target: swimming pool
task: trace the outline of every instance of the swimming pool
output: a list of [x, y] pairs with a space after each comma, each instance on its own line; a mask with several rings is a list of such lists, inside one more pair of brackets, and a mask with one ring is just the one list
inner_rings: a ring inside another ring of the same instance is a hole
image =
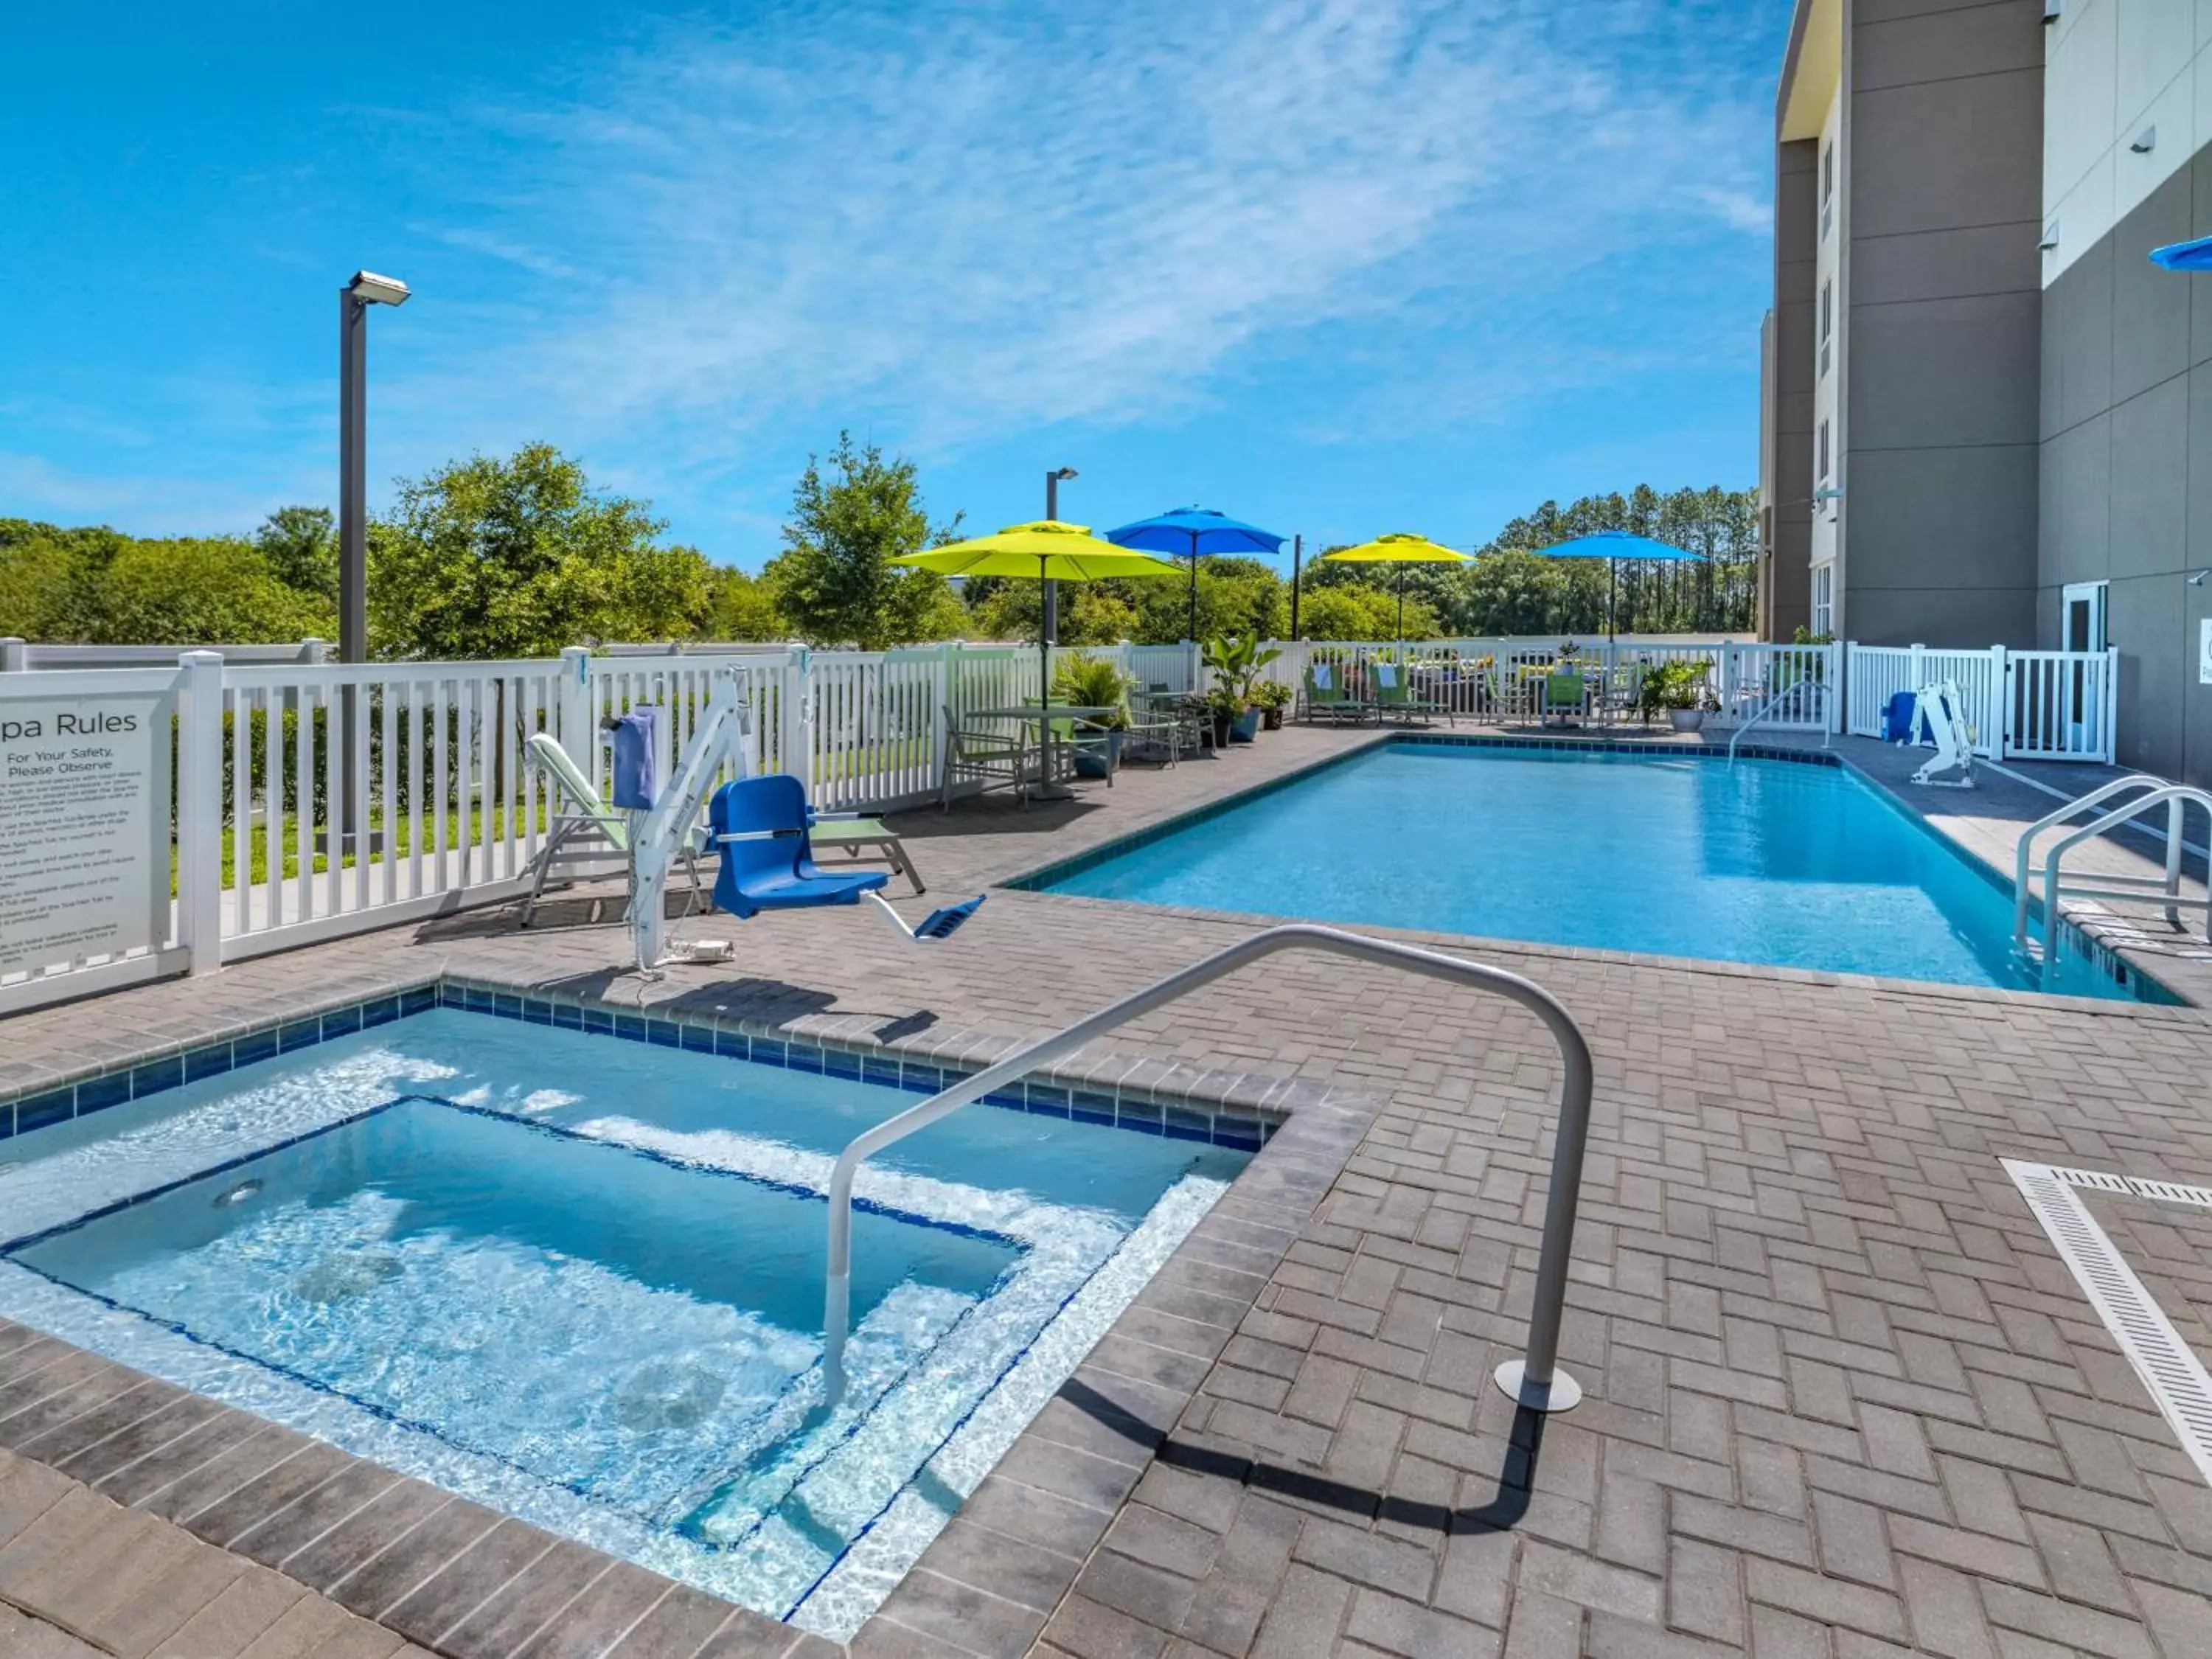
[[639, 1042], [441, 1008], [0, 1145], [0, 1313], [826, 1636], [849, 1636], [1249, 1158], [1255, 1121], [1033, 1085], [1013, 1110], [979, 1103], [878, 1155], [857, 1182], [848, 1395], [825, 1412], [819, 1384], [826, 1181], [833, 1154], [859, 1131], [913, 1103], [936, 1078], [924, 1066], [904, 1089], [863, 1080], [861, 1058], [774, 1043], [776, 1067], [684, 1048], [690, 1026], [639, 1020]]
[[[1482, 746], [1413, 739], [1389, 742], [1142, 842], [1116, 847], [1024, 884], [1070, 894], [1986, 987], [2040, 988], [2012, 950], [2010, 899], [1963, 856], [1842, 767], [1804, 762], [1613, 751]], [[2078, 948], [2051, 988], [2084, 996], [2164, 998], [2162, 990], [2132, 975], [2125, 985]]]

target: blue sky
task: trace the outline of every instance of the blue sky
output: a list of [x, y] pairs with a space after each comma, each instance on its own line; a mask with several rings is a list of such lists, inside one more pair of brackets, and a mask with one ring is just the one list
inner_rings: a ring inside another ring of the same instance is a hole
[[773, 554], [795, 473], [844, 426], [919, 460], [930, 508], [985, 528], [1040, 515], [1042, 472], [1071, 464], [1061, 516], [1102, 526], [1196, 501], [1323, 544], [1404, 527], [1467, 545], [1540, 501], [1632, 485], [1754, 481], [1757, 327], [1769, 283], [1767, 133], [1786, 9], [1781, 0], [979, 0], [959, 5], [766, 3], [668, 10], [568, 1], [126, 4], [11, 7], [0, 28], [10, 95], [0, 103], [0, 513], [160, 533], [247, 529], [274, 505], [334, 498], [336, 288], [358, 266], [404, 276], [418, 297], [372, 322], [372, 490], [453, 457], [542, 437], [584, 459], [598, 482], [653, 500], [676, 537], [750, 568]]

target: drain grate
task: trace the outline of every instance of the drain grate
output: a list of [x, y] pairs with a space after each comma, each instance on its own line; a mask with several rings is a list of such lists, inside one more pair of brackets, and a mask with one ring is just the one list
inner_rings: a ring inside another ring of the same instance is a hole
[[2212, 1483], [2212, 1377], [2074, 1190], [2086, 1188], [2212, 1210], [2212, 1188], [2004, 1159], [2002, 1164], [2064, 1262], [2138, 1374], [2201, 1474]]

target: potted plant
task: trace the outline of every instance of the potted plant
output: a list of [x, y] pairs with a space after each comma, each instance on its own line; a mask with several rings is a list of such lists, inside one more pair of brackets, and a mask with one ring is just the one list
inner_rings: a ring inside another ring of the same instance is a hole
[[1241, 637], [1231, 635], [1206, 642], [1202, 660], [1214, 679], [1206, 698], [1215, 724], [1217, 746], [1229, 741], [1250, 742], [1255, 738], [1263, 713], [1257, 701], [1261, 671], [1280, 655], [1276, 649], [1261, 650], [1255, 636]]
[[1707, 665], [1699, 660], [1676, 659], [1647, 667], [1638, 688], [1637, 702], [1638, 717], [1650, 724], [1663, 709], [1674, 731], [1688, 733], [1700, 729], [1708, 707]]
[[1127, 697], [1132, 683], [1112, 661], [1079, 654], [1062, 659], [1056, 668], [1052, 694], [1054, 701], [1072, 705], [1108, 709], [1107, 714], [1085, 717], [1085, 727], [1078, 731], [1073, 740], [1073, 763], [1079, 776], [1105, 779], [1118, 769], [1130, 721]]
[[1294, 694], [1291, 687], [1279, 682], [1269, 680], [1261, 682], [1254, 691], [1254, 703], [1261, 710], [1262, 728], [1267, 730], [1279, 730], [1284, 723], [1285, 712], [1292, 701]]

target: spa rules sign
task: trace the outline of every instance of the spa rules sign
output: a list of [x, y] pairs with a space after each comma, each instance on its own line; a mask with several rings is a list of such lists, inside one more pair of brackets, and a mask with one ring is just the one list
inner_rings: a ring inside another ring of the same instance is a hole
[[49, 968], [164, 944], [169, 933], [169, 802], [173, 690], [46, 698], [0, 698], [0, 973]]

